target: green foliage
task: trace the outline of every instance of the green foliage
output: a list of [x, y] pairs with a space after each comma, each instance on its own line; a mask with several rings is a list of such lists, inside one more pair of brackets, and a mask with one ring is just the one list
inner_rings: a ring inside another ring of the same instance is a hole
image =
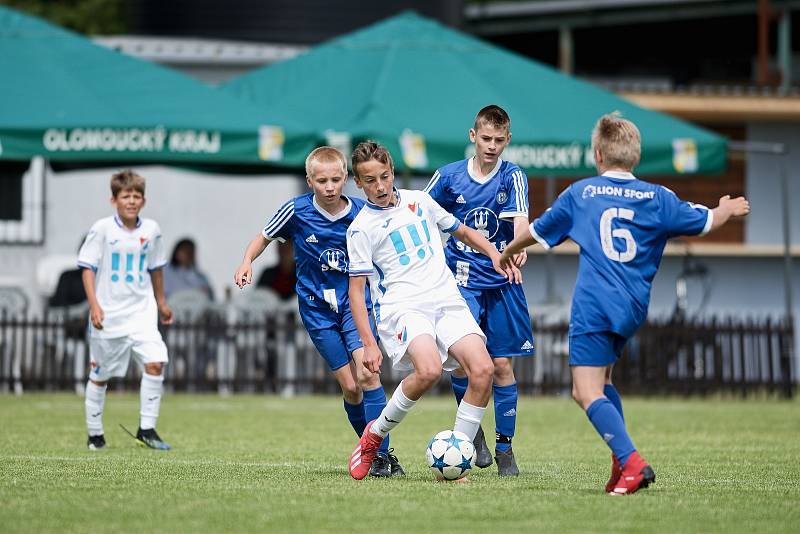
[[127, 29], [127, 15], [124, 0], [0, 0], [0, 4], [13, 8], [26, 13], [46, 19], [55, 24], [86, 35], [111, 35], [125, 33]]
[[[86, 450], [82, 398], [65, 394], [0, 395], [0, 504], [2, 532], [162, 531], [167, 532], [247, 531], [268, 532], [607, 532], [791, 532], [800, 524], [800, 412], [798, 402], [721, 400], [625, 400], [625, 412], [635, 442], [657, 471], [657, 484], [631, 497], [608, 497], [602, 491], [610, 464], [608, 450], [575, 404], [564, 399], [523, 399], [519, 406], [518, 433], [513, 444], [523, 475], [516, 479], [499, 479], [493, 467], [470, 474], [471, 484], [436, 483], [424, 463], [424, 448], [434, 432], [451, 427], [456, 407], [451, 397], [424, 398], [392, 436], [392, 444], [409, 475], [403, 479], [353, 481], [346, 472], [346, 461], [356, 440], [341, 407], [341, 397], [280, 398], [260, 396], [166, 395], [158, 432], [176, 448], [168, 453], [140, 449], [118, 426], [120, 422], [135, 431], [139, 408], [137, 395], [111, 393], [107, 399], [105, 421], [109, 450], [93, 453]], [[490, 436], [494, 416], [487, 412], [483, 425]]]

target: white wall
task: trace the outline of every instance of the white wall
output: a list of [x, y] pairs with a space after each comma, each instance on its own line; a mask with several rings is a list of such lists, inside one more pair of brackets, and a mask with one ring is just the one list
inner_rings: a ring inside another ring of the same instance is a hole
[[[238, 176], [210, 174], [159, 166], [136, 167], [136, 170], [147, 179], [146, 204], [141, 216], [155, 219], [161, 225], [169, 255], [174, 244], [183, 237], [193, 238], [197, 245], [198, 265], [209, 277], [218, 298], [223, 296], [225, 287], [232, 287], [233, 275], [247, 244], [263, 227], [265, 223], [284, 201], [304, 190], [306, 182], [295, 176]], [[110, 200], [109, 179], [117, 168], [84, 170], [59, 173], [48, 172], [45, 182], [45, 242], [43, 246], [0, 246], [0, 283], [25, 283], [33, 300], [39, 292], [35, 282], [36, 266], [42, 257], [54, 254], [75, 254], [83, 236], [95, 220], [114, 213]], [[275, 251], [270, 248], [256, 263], [255, 274], [276, 261]]]

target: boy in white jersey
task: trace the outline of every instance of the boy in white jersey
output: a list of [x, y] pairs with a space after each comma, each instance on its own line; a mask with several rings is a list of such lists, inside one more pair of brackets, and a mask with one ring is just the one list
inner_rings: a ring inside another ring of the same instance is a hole
[[92, 450], [103, 449], [105, 445], [102, 417], [107, 383], [111, 377], [124, 377], [132, 354], [144, 368], [140, 389], [140, 422], [136, 438], [141, 445], [160, 450], [170, 450], [170, 446], [161, 439], [155, 430], [163, 388], [163, 366], [168, 360], [166, 347], [157, 328], [158, 318], [165, 324], [171, 324], [173, 317], [164, 295], [162, 268], [167, 262], [159, 225], [153, 220], [140, 218], [139, 214], [145, 203], [145, 179], [130, 170], [115, 173], [111, 179], [112, 203], [117, 213], [113, 216], [100, 219], [92, 226], [78, 254], [84, 287], [90, 307], [90, 322], [89, 336], [91, 369], [86, 389], [85, 410], [88, 433], [88, 448]]
[[372, 372], [379, 372], [382, 355], [372, 334], [364, 296], [368, 277], [373, 301], [373, 312], [380, 339], [397, 370], [412, 371], [398, 386], [391, 399], [378, 418], [368, 424], [349, 461], [349, 470], [354, 479], [362, 479], [367, 473], [383, 437], [402, 420], [420, 397], [438, 381], [443, 371], [462, 367], [469, 378], [469, 386], [457, 411], [455, 429], [474, 439], [491, 393], [493, 365], [486, 349], [484, 335], [459, 292], [452, 274], [446, 266], [438, 230], [447, 231], [465, 243], [490, 257], [498, 270], [517, 284], [520, 280], [519, 270], [511, 265], [505, 273], [498, 266], [499, 253], [489, 241], [476, 231], [464, 225], [444, 210], [426, 192], [394, 189], [393, 161], [386, 148], [370, 140], [358, 145], [352, 155], [352, 164], [357, 186], [364, 190], [368, 202], [350, 226], [347, 233], [348, 254], [350, 259], [350, 305], [355, 323], [364, 345], [363, 363]]

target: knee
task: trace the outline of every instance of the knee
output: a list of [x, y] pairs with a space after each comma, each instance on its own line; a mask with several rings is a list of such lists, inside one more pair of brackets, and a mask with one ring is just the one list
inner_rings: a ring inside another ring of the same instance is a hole
[[161, 375], [163, 370], [163, 363], [159, 362], [153, 363], [148, 363], [144, 365], [144, 369], [146, 374], [157, 376]]
[[491, 387], [492, 382], [493, 382], [494, 366], [490, 358], [485, 358], [470, 366], [469, 382], [482, 389]]
[[368, 389], [373, 389], [380, 385], [380, 379], [378, 373], [373, 373], [361, 364], [357, 372], [357, 380], [361, 390]]
[[357, 383], [353, 382], [352, 383], [344, 384], [342, 385], [342, 389], [343, 395], [348, 402], [352, 403], [356, 403], [359, 399], [361, 395], [361, 389]]
[[441, 362], [436, 362], [429, 365], [421, 366], [416, 371], [419, 380], [428, 388], [432, 387], [440, 378], [442, 373]]
[[504, 384], [508, 382], [513, 382], [514, 378], [513, 366], [511, 358], [497, 358], [493, 360], [494, 365], [493, 372], [495, 382]]

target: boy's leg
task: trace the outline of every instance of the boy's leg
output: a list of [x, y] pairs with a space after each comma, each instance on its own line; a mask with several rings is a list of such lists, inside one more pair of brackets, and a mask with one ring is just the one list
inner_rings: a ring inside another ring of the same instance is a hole
[[401, 381], [391, 398], [376, 420], [370, 421], [361, 439], [350, 457], [349, 469], [352, 477], [359, 480], [368, 474], [370, 464], [377, 454], [381, 443], [388, 433], [400, 423], [415, 405], [418, 399], [438, 381], [442, 371], [441, 360], [435, 340], [427, 333], [415, 337], [408, 345], [407, 352], [415, 370]]
[[87, 443], [90, 450], [102, 449], [105, 445], [103, 424], [102, 420], [105, 398], [107, 387], [107, 382], [96, 382], [90, 379], [88, 379], [85, 391], [85, 414], [89, 438]]
[[104, 429], [102, 420], [108, 380], [115, 376], [123, 376], [128, 366], [130, 357], [130, 348], [126, 339], [107, 339], [90, 336], [89, 341], [91, 368], [85, 391], [85, 414], [89, 438], [87, 444], [90, 450], [101, 449], [105, 447]]
[[591, 423], [619, 461], [622, 471], [620, 478], [611, 492], [617, 494], [633, 493], [641, 487], [645, 487], [655, 480], [655, 475], [650, 467], [637, 452], [629, 436], [623, 419], [620, 413], [610, 400], [603, 394], [607, 371], [607, 367], [581, 366], [572, 366], [573, 396], [576, 401], [585, 411]]
[[512, 448], [512, 440], [515, 433], [518, 398], [518, 389], [513, 370], [512, 358], [508, 357], [493, 358], [494, 366], [494, 377], [493, 392], [496, 429], [496, 439], [495, 452], [499, 476], [519, 476], [519, 471]]
[[467, 375], [469, 384], [457, 412], [454, 430], [464, 432], [470, 439], [474, 440], [491, 394], [492, 376], [494, 367], [486, 349], [484, 341], [479, 335], [470, 333], [466, 335], [451, 345], [448, 350], [449, 354], [459, 363]]
[[134, 355], [142, 362], [144, 369], [140, 385], [140, 422], [136, 437], [140, 444], [156, 450], [170, 450], [171, 446], [162, 440], [155, 430], [160, 411], [161, 400], [163, 396], [164, 366], [167, 361], [167, 351], [166, 346], [160, 337], [156, 339], [134, 342], [132, 349]]

